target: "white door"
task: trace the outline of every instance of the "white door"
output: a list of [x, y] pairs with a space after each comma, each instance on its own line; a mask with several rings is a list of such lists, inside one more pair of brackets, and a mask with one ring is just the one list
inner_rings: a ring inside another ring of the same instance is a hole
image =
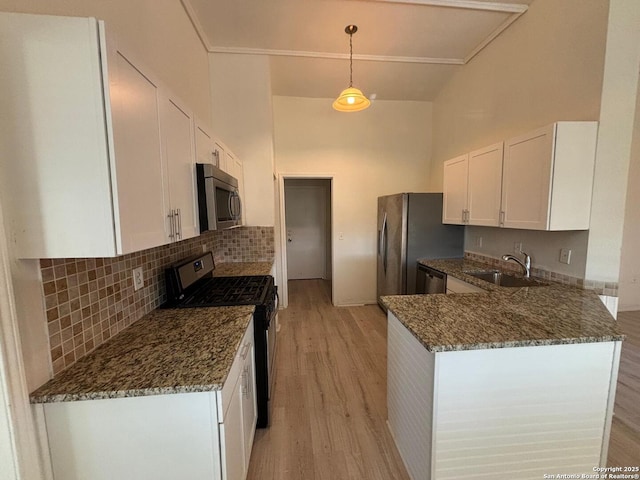
[[302, 279], [325, 278], [326, 274], [327, 221], [328, 199], [325, 188], [318, 186], [285, 186], [285, 211], [287, 235], [287, 269], [288, 279]]

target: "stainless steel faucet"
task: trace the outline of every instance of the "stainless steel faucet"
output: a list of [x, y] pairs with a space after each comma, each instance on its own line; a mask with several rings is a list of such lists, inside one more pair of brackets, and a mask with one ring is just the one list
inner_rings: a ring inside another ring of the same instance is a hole
[[503, 255], [502, 258], [503, 260], [507, 261], [511, 260], [519, 264], [523, 268], [524, 272], [524, 278], [530, 278], [531, 261], [531, 257], [526, 253], [521, 251], [524, 256], [524, 262], [512, 255], [508, 254]]

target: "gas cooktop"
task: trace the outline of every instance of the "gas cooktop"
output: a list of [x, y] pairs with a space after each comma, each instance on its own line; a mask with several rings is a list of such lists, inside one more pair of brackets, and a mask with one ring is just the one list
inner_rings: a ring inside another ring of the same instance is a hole
[[224, 306], [235, 305], [256, 305], [264, 303], [268, 288], [273, 280], [271, 276], [237, 276], [235, 277], [214, 277], [202, 280], [198, 285], [198, 288], [181, 300], [178, 306], [189, 307]]

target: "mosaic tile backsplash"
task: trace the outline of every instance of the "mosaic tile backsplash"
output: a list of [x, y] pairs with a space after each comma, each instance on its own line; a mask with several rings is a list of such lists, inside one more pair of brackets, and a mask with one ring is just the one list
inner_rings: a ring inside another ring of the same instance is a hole
[[[241, 227], [232, 229], [207, 233], [192, 239], [114, 258], [66, 259], [44, 259], [40, 261], [42, 277], [43, 297], [46, 311], [51, 355], [54, 375], [66, 368], [117, 333], [156, 308], [166, 300], [163, 269], [182, 258], [202, 252], [204, 247], [214, 252], [215, 263], [274, 261], [274, 227]], [[134, 292], [131, 269], [143, 266], [144, 287]]]

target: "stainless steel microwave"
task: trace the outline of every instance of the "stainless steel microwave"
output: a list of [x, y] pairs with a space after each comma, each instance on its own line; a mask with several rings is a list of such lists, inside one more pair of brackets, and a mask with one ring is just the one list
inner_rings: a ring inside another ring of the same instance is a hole
[[196, 170], [199, 214], [200, 232], [223, 229], [242, 225], [242, 203], [239, 195], [237, 179], [212, 164], [196, 164]]

